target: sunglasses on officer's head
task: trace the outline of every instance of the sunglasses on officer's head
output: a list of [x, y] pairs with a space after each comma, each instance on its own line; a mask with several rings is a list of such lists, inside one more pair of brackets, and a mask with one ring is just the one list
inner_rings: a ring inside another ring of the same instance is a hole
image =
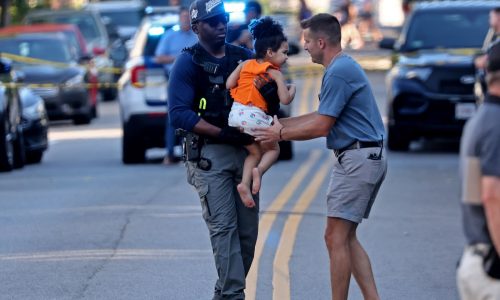
[[216, 27], [220, 23], [227, 24], [229, 21], [229, 15], [228, 13], [224, 13], [207, 19], [202, 21], [206, 23], [211, 27]]

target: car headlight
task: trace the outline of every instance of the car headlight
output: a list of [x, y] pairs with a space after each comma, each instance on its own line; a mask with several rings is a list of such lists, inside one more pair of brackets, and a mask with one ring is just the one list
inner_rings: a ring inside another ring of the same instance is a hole
[[78, 85], [83, 85], [84, 81], [84, 76], [80, 74], [76, 75], [77, 76], [72, 77], [63, 83], [65, 88], [74, 87]]
[[23, 107], [23, 114], [24, 118], [31, 120], [33, 120], [40, 119], [45, 113], [45, 109], [43, 101], [37, 101], [32, 105], [25, 107]]
[[403, 67], [399, 69], [399, 77], [409, 79], [417, 79], [421, 81], [426, 81], [432, 73], [432, 68], [422, 67], [409, 68]]

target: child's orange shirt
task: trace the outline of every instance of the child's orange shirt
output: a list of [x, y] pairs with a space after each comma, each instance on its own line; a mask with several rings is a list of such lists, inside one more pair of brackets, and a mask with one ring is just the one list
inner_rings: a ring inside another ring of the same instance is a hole
[[252, 105], [257, 107], [261, 109], [265, 112], [267, 112], [267, 103], [258, 90], [254, 85], [254, 80], [255, 76], [261, 74], [265, 73], [270, 68], [276, 69], [280, 69], [268, 62], [260, 63], [255, 59], [252, 59], [245, 63], [240, 72], [240, 75], [236, 86], [230, 90], [231, 95], [235, 101], [244, 105]]

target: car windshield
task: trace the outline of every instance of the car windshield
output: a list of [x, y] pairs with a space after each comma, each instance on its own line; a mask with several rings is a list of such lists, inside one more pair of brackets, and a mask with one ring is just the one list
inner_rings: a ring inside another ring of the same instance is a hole
[[50, 23], [69, 24], [73, 24], [77, 26], [81, 32], [87, 42], [90, 42], [101, 37], [96, 23], [92, 16], [87, 14], [83, 14], [81, 15], [68, 15], [60, 16], [54, 15], [50, 16], [38, 17], [35, 18], [30, 21], [32, 23]]
[[101, 12], [101, 16], [110, 18], [112, 23], [118, 26], [127, 26], [138, 27], [141, 22], [142, 18], [142, 15], [140, 11], [136, 10], [121, 10], [123, 11], [104, 12], [106, 11]]
[[469, 10], [462, 9], [453, 11], [422, 11], [415, 14], [411, 20], [406, 37], [406, 41], [402, 48], [405, 51], [412, 51], [424, 49], [449, 48], [480, 48], [489, 26], [488, 23], [488, 10], [475, 10], [473, 9]]
[[72, 61], [70, 52], [62, 40], [56, 39], [40, 39], [18, 38], [0, 38], [0, 47], [1, 51], [15, 55], [44, 60], [63, 63], [67, 63]]
[[86, 54], [84, 49], [82, 47], [77, 38], [76, 34], [72, 31], [63, 31], [63, 33], [65, 37], [68, 41], [73, 48], [74, 46], [74, 48], [76, 52], [79, 57], [84, 55]]

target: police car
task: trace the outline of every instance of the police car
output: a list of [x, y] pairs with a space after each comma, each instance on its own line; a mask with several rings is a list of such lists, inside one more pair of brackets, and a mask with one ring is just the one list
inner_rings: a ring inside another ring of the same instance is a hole
[[164, 137], [167, 108], [167, 83], [164, 73], [163, 66], [154, 62], [155, 49], [163, 33], [174, 26], [178, 26], [178, 15], [174, 14], [149, 16], [144, 19], [134, 38], [128, 61], [126, 62], [124, 72], [118, 82], [119, 90], [119, 100], [120, 112], [123, 130], [122, 151], [122, 162], [127, 164], [144, 162], [146, 150], [152, 148], [164, 148], [165, 144]]

